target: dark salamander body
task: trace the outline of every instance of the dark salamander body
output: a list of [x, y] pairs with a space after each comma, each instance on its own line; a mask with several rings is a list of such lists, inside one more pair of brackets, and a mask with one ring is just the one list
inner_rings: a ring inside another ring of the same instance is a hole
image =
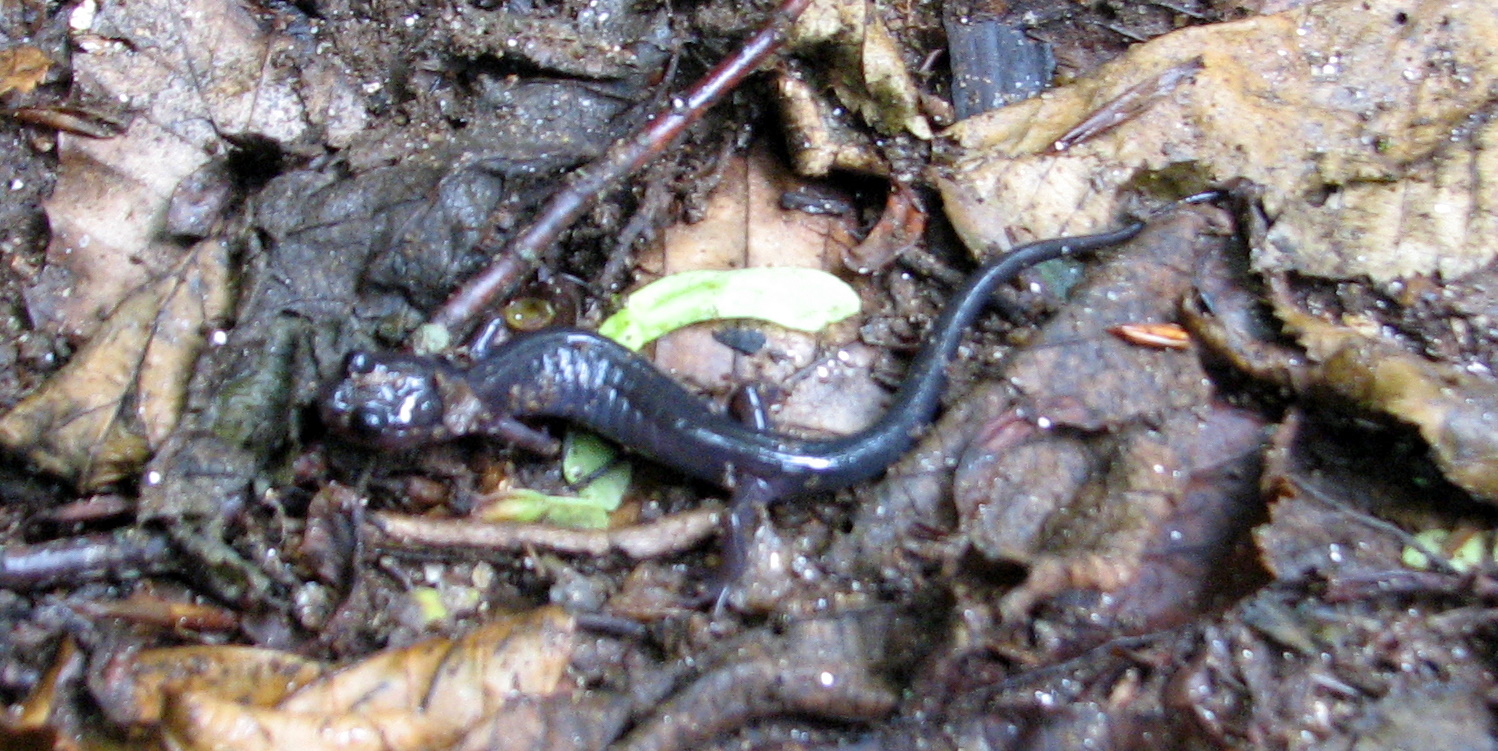
[[463, 435], [492, 433], [491, 426], [500, 417], [554, 417], [584, 425], [635, 453], [729, 489], [753, 478], [764, 496], [774, 498], [843, 487], [877, 475], [909, 449], [919, 432], [933, 418], [945, 379], [945, 364], [996, 287], [1034, 264], [1119, 243], [1139, 232], [1139, 224], [1108, 233], [1027, 244], [986, 264], [955, 293], [914, 360], [888, 411], [872, 426], [840, 439], [810, 440], [753, 429], [714, 410], [636, 354], [597, 334], [573, 329], [546, 330], [506, 343], [464, 371], [438, 358], [391, 354], [355, 353], [349, 357], [344, 377], [329, 388], [320, 406], [328, 426], [353, 441], [384, 448], [407, 448]]

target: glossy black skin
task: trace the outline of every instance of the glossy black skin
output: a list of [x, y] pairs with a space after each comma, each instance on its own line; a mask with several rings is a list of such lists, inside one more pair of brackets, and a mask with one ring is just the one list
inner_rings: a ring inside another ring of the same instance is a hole
[[[877, 475], [910, 448], [919, 432], [933, 419], [945, 381], [945, 366], [965, 331], [987, 303], [994, 289], [1026, 268], [1047, 260], [1082, 253], [1126, 241], [1140, 230], [1139, 224], [1109, 233], [1043, 241], [1022, 246], [987, 263], [957, 291], [931, 331], [887, 411], [875, 424], [854, 434], [830, 440], [809, 440], [748, 427], [714, 410], [636, 354], [595, 333], [572, 329], [545, 330], [508, 342], [463, 371], [438, 358], [390, 354], [355, 353], [349, 357], [344, 378], [330, 387], [322, 402], [323, 417], [333, 429], [358, 442], [389, 449], [413, 447], [467, 433], [485, 433], [484, 425], [496, 417], [555, 417], [583, 425], [632, 451], [695, 477], [734, 489], [753, 479], [757, 494], [777, 498], [843, 487]], [[455, 392], [471, 393], [465, 403], [481, 405], [483, 414], [456, 430], [442, 424]]]

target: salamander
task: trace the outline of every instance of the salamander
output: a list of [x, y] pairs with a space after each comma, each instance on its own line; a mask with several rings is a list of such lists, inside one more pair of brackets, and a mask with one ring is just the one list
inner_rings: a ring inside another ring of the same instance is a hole
[[356, 443], [389, 450], [411, 448], [464, 435], [497, 434], [499, 423], [517, 417], [552, 417], [583, 425], [634, 453], [731, 490], [752, 485], [757, 496], [765, 501], [844, 487], [875, 476], [906, 452], [935, 414], [945, 381], [945, 367], [966, 329], [987, 304], [994, 289], [1034, 264], [1118, 244], [1134, 236], [1143, 225], [1134, 224], [1108, 233], [1045, 240], [1021, 246], [986, 263], [952, 296], [911, 364], [887, 411], [870, 427], [840, 438], [812, 440], [750, 427], [714, 409], [637, 354], [595, 333], [571, 328], [546, 329], [505, 342], [464, 369], [438, 357], [391, 353], [355, 352], [346, 359], [343, 375], [325, 391], [319, 408], [329, 428]]

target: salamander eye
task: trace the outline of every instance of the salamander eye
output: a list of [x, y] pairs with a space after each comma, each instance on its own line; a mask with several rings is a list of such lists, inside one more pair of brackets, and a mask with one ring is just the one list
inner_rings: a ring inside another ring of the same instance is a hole
[[345, 360], [344, 373], [351, 375], [362, 375], [370, 373], [375, 369], [375, 359], [368, 352], [360, 351], [354, 351], [349, 354]]
[[359, 434], [372, 437], [379, 436], [390, 422], [389, 417], [385, 409], [377, 407], [361, 406], [352, 410], [348, 416], [348, 423], [349, 429]]

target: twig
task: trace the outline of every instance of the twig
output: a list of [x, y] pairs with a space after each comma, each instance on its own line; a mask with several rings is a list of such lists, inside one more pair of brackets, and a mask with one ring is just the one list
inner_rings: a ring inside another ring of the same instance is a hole
[[96, 580], [111, 577], [127, 577], [162, 570], [174, 561], [172, 546], [162, 535], [137, 530], [128, 530], [110, 535], [88, 535], [29, 545], [9, 543], [0, 553], [0, 588], [16, 590], [30, 590], [54, 587], [62, 584]]
[[599, 160], [572, 173], [566, 185], [551, 198], [529, 226], [502, 247], [498, 247], [498, 223], [491, 222], [475, 248], [495, 258], [486, 269], [466, 282], [431, 316], [430, 323], [454, 333], [496, 297], [509, 294], [520, 281], [556, 253], [559, 235], [589, 209], [602, 193], [672, 145], [684, 129], [696, 121], [783, 43], [785, 32], [809, 4], [811, 0], [783, 0], [760, 31], [685, 92], [671, 98], [666, 109], [656, 114], [638, 133], [613, 145]]
[[556, 527], [544, 524], [505, 522], [481, 522], [471, 519], [438, 519], [383, 512], [371, 513], [370, 519], [379, 536], [376, 541], [380, 548], [391, 551], [407, 550], [428, 551], [434, 548], [485, 552], [516, 551], [539, 548], [562, 554], [601, 556], [617, 551], [634, 560], [657, 558], [682, 552], [698, 545], [721, 530], [723, 523], [720, 506], [705, 506], [648, 522], [610, 530], [587, 530]]

